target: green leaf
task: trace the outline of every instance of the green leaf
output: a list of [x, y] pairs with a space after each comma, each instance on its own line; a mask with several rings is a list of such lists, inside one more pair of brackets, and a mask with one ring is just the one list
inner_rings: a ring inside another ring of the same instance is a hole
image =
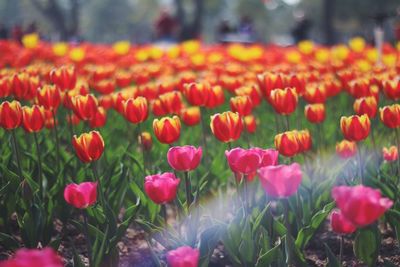
[[278, 240], [273, 248], [268, 251], [262, 255], [258, 258], [255, 266], [258, 267], [264, 267], [269, 265], [273, 263], [278, 257], [280, 250], [281, 243], [281, 239], [279, 237]]
[[333, 253], [329, 247], [326, 243], [324, 243], [325, 249], [328, 259], [327, 267], [340, 267], [341, 265], [339, 261], [335, 255]]
[[381, 237], [378, 228], [376, 224], [365, 228], [359, 229], [356, 237], [354, 242], [353, 249], [356, 257], [363, 261], [363, 262], [369, 266], [374, 266], [376, 262], [379, 253], [379, 249], [381, 241]]
[[259, 213], [254, 222], [253, 229], [254, 232], [257, 231], [264, 217], [270, 206], [270, 202], [271, 203], [270, 201], [265, 207], [263, 211], [260, 213]]
[[241, 242], [239, 246], [239, 252], [242, 259], [249, 263], [252, 263], [253, 261], [255, 251], [254, 246], [253, 238], [249, 220], [245, 220], [245, 222], [241, 236]]

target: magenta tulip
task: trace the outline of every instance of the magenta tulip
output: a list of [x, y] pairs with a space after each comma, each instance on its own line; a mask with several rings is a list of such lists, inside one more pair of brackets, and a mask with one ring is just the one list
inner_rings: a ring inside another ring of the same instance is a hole
[[248, 149], [250, 150], [258, 152], [261, 158], [261, 160], [260, 167], [264, 167], [268, 166], [277, 165], [278, 163], [278, 159], [279, 153], [277, 150], [273, 149], [264, 149], [256, 147], [254, 148]]
[[64, 192], [64, 198], [68, 204], [69, 204], [75, 207], [75, 208], [82, 209], [86, 208], [92, 205], [96, 202], [97, 198], [97, 182], [84, 182], [80, 184], [77, 184], [73, 183], [66, 186]]
[[295, 194], [302, 180], [302, 173], [300, 165], [298, 163], [294, 163], [290, 165], [282, 165], [262, 167], [258, 171], [259, 178], [262, 186], [268, 195], [279, 198], [285, 198]]
[[196, 148], [197, 147], [186, 145], [188, 146], [179, 146], [171, 147], [167, 153], [167, 157], [169, 165], [175, 170], [180, 171], [189, 171], [193, 170], [197, 168], [200, 162], [202, 155], [202, 147]]
[[330, 218], [330, 220], [331, 226], [333, 231], [339, 234], [350, 234], [356, 231], [357, 227], [347, 219], [345, 218], [341, 212], [342, 211], [335, 209], [337, 210], [332, 211]]
[[199, 255], [200, 254], [198, 249], [194, 249], [188, 246], [184, 246], [168, 252], [167, 254], [167, 258], [168, 266], [173, 267], [198, 267]]
[[387, 198], [381, 196], [381, 192], [379, 190], [361, 185], [352, 187], [350, 186], [337, 186], [332, 189], [332, 196], [343, 215], [347, 219], [356, 226], [361, 227], [368, 225], [374, 222], [378, 219], [393, 205], [393, 201]]
[[229, 165], [232, 171], [237, 174], [242, 174], [247, 175], [256, 172], [260, 166], [262, 158], [259, 152], [253, 149], [244, 149], [238, 147], [225, 152], [226, 157]]
[[62, 267], [63, 265], [61, 258], [57, 254], [53, 249], [49, 248], [45, 248], [41, 250], [37, 249], [30, 249], [22, 248], [17, 251], [12, 259], [6, 261], [0, 262], [0, 267]]
[[152, 201], [158, 204], [164, 204], [170, 202], [175, 199], [179, 185], [180, 179], [176, 177], [173, 173], [167, 172], [166, 173], [147, 176], [145, 179], [144, 186], [145, 191], [149, 197]]

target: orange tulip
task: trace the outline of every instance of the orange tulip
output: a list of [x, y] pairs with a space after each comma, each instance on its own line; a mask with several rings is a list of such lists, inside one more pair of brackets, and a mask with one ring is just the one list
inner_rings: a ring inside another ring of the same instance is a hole
[[355, 115], [348, 117], [342, 116], [340, 122], [340, 126], [343, 134], [345, 138], [346, 139], [350, 141], [360, 141], [365, 139], [368, 137], [370, 130], [370, 120], [368, 116], [364, 114], [365, 115], [358, 116], [360, 115]]
[[138, 97], [136, 98], [131, 98], [124, 102], [123, 103], [123, 114], [124, 116], [129, 122], [134, 123], [141, 123], [145, 121], [147, 119], [148, 115], [148, 107], [147, 100], [143, 97]]
[[348, 158], [353, 157], [357, 152], [357, 146], [356, 142], [346, 140], [342, 140], [342, 141], [336, 144], [336, 152], [338, 156], [345, 159]]
[[212, 132], [216, 138], [222, 142], [231, 142], [236, 140], [240, 137], [243, 127], [242, 119], [238, 113], [230, 112], [232, 111], [226, 111], [228, 112], [218, 113], [212, 116], [211, 117], [211, 121], [210, 125]]
[[62, 66], [62, 67], [54, 69], [50, 72], [50, 80], [56, 85], [63, 91], [75, 88], [77, 77], [76, 72], [74, 67], [70, 66]]
[[274, 139], [274, 143], [276, 148], [279, 152], [281, 154], [288, 157], [291, 157], [299, 153], [301, 149], [301, 145], [298, 138], [298, 134], [297, 131], [287, 131], [276, 135]]
[[57, 86], [55, 85], [45, 85], [40, 88], [37, 89], [37, 97], [38, 103], [47, 109], [52, 109], [56, 110], [60, 104], [61, 102], [61, 95], [59, 90]]
[[30, 133], [34, 132], [38, 132], [44, 127], [45, 121], [45, 115], [44, 108], [40, 106], [36, 105], [31, 106], [33, 107], [22, 107], [22, 124], [25, 131]]
[[321, 103], [316, 103], [318, 104], [309, 104], [305, 106], [305, 115], [308, 121], [309, 121], [312, 123], [320, 123], [324, 121], [325, 119], [325, 105]]
[[200, 108], [198, 107], [188, 107], [181, 110], [180, 117], [186, 126], [193, 126], [199, 124], [201, 119], [201, 115]]
[[395, 104], [387, 106], [380, 108], [380, 118], [385, 125], [386, 126], [389, 128], [399, 128], [400, 126], [400, 105], [398, 104]]
[[382, 150], [382, 152], [384, 160], [389, 161], [396, 161], [398, 158], [398, 150], [396, 146], [392, 146], [389, 148], [384, 147]]
[[101, 156], [104, 150], [104, 142], [102, 137], [98, 131], [93, 131], [81, 134], [78, 138], [75, 134], [73, 137], [72, 143], [78, 157], [82, 162], [87, 163], [93, 162], [98, 160]]
[[88, 95], [81, 96], [83, 95], [78, 95], [72, 98], [72, 107], [75, 114], [82, 120], [88, 120], [94, 117], [97, 112], [98, 105], [97, 100], [95, 96], [91, 94], [88, 94]]
[[276, 112], [282, 115], [288, 115], [295, 111], [298, 101], [298, 96], [295, 89], [287, 87], [288, 88], [282, 89], [275, 89], [271, 91], [271, 93], [269, 97], [269, 101], [273, 107]]
[[22, 109], [19, 101], [13, 100], [15, 101], [10, 102], [6, 101], [1, 103], [0, 106], [0, 126], [5, 129], [7, 130], [11, 130], [19, 127], [22, 121]]
[[251, 114], [246, 116], [245, 116], [243, 120], [244, 120], [245, 128], [248, 133], [254, 133], [256, 130], [257, 126], [257, 122], [255, 116]]
[[166, 144], [171, 144], [179, 139], [181, 130], [181, 124], [180, 119], [176, 116], [171, 117], [164, 117], [160, 119], [154, 119], [153, 124], [153, 130], [155, 134], [155, 135], [160, 142]]
[[208, 100], [208, 99], [210, 92], [210, 85], [207, 83], [188, 83], [190, 84], [185, 84], [184, 89], [184, 94], [189, 103], [194, 106], [205, 106]]

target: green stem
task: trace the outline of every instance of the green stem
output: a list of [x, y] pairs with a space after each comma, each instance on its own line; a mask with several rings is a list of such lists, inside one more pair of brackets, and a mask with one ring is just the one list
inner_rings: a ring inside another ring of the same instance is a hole
[[284, 115], [285, 118], [287, 131], [291, 130], [290, 129], [289, 116], [290, 115]]
[[204, 121], [206, 111], [204, 107], [200, 107], [201, 111], [201, 116], [200, 120], [202, 129], [202, 143], [204, 151], [204, 157], [202, 158], [207, 158], [208, 160], [207, 151], [208, 153], [206, 138], [206, 129]]
[[39, 196], [44, 199], [43, 188], [43, 180], [42, 165], [41, 154], [38, 140], [36, 131], [32, 134], [34, 135], [34, 140], [36, 148], [38, 163], [38, 172], [39, 172], [38, 176], [39, 192]]
[[280, 130], [279, 123], [279, 117], [277, 113], [275, 112], [274, 111], [275, 120], [276, 134], [279, 134]]
[[18, 170], [18, 174], [22, 182], [23, 178], [24, 180], [22, 171], [21, 160], [19, 150], [17, 142], [16, 133], [15, 135], [15, 130], [13, 130], [11, 131], [12, 137], [12, 142], [14, 147], [15, 153], [17, 164]]
[[98, 190], [100, 198], [101, 206], [102, 204], [103, 209], [106, 209], [106, 203], [105, 198], [101, 181], [99, 175], [98, 176], [97, 166], [96, 162], [93, 162], [92, 165], [92, 169], [96, 182], [97, 180], [98, 186]]
[[146, 175], [146, 168], [147, 170], [146, 163], [145, 150], [141, 136], [142, 131], [141, 130], [141, 123], [139, 123], [138, 126], [138, 142], [140, 139], [140, 145], [141, 143], [140, 148], [142, 153], [143, 163], [143, 177], [147, 176]]
[[86, 242], [88, 255], [89, 267], [92, 267], [92, 249], [91, 244], [88, 227], [88, 222], [87, 213], [84, 209], [82, 212], [84, 220], [84, 233], [86, 238]]
[[57, 174], [59, 173], [60, 167], [60, 152], [59, 141], [59, 137], [57, 123], [56, 114], [54, 110], [55, 109], [52, 109], [53, 121], [54, 125], [54, 129], [56, 145], [56, 166]]
[[161, 204], [161, 213], [163, 217], [165, 225], [166, 226], [168, 225], [167, 210], [166, 204]]
[[289, 211], [289, 204], [288, 199], [283, 199], [282, 201], [284, 212], [284, 221], [286, 229], [287, 229], [285, 241], [286, 243], [286, 251], [287, 255], [286, 256], [286, 260], [287, 266], [292, 266], [293, 262], [293, 259], [294, 251], [292, 250], [294, 246], [292, 237], [291, 236], [290, 230]]
[[249, 207], [248, 190], [248, 186], [247, 175], [245, 175], [243, 176], [244, 190], [244, 195], [243, 200], [244, 212], [246, 218], [249, 212]]
[[192, 202], [191, 188], [189, 176], [189, 172], [187, 171], [185, 173], [184, 171], [185, 186], [186, 198], [187, 210], [189, 214], [189, 209]]
[[[400, 150], [400, 141], [399, 132], [398, 128], [395, 128], [395, 131], [396, 143], [398, 151]], [[397, 173], [398, 171], [397, 175], [400, 176], [400, 157], [398, 157], [397, 160]]]
[[365, 181], [363, 169], [363, 165], [361, 151], [361, 147], [362, 146], [358, 147], [357, 151], [359, 164], [359, 168], [360, 174], [361, 184], [365, 184]]

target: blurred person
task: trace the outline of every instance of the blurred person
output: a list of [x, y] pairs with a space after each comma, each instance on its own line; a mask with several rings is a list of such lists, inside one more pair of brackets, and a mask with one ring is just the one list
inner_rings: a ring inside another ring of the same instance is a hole
[[254, 27], [252, 19], [248, 16], [246, 15], [241, 17], [238, 28], [238, 34], [244, 35], [244, 38], [251, 42], [254, 41], [255, 37]]
[[17, 24], [15, 24], [12, 29], [11, 32], [11, 38], [15, 41], [21, 43], [22, 38], [23, 34], [23, 31], [21, 25]]
[[38, 33], [37, 27], [37, 23], [35, 22], [31, 22], [27, 27], [25, 31], [25, 35], [26, 34]]
[[156, 36], [158, 40], [171, 42], [176, 40], [176, 34], [178, 27], [178, 23], [175, 19], [168, 11], [164, 9], [165, 10], [161, 10], [160, 14], [155, 23]]
[[217, 27], [217, 40], [222, 43], [224, 43], [227, 35], [231, 33], [232, 33], [233, 30], [231, 26], [230, 25], [228, 20], [224, 19], [223, 21], [222, 19]]
[[4, 24], [0, 23], [0, 40], [3, 39], [7, 39], [8, 37], [8, 30], [5, 26]]
[[303, 16], [303, 17], [298, 18], [298, 20], [295, 26], [292, 30], [292, 35], [295, 43], [297, 43], [301, 41], [309, 39], [309, 32], [312, 26], [312, 22], [307, 18]]

